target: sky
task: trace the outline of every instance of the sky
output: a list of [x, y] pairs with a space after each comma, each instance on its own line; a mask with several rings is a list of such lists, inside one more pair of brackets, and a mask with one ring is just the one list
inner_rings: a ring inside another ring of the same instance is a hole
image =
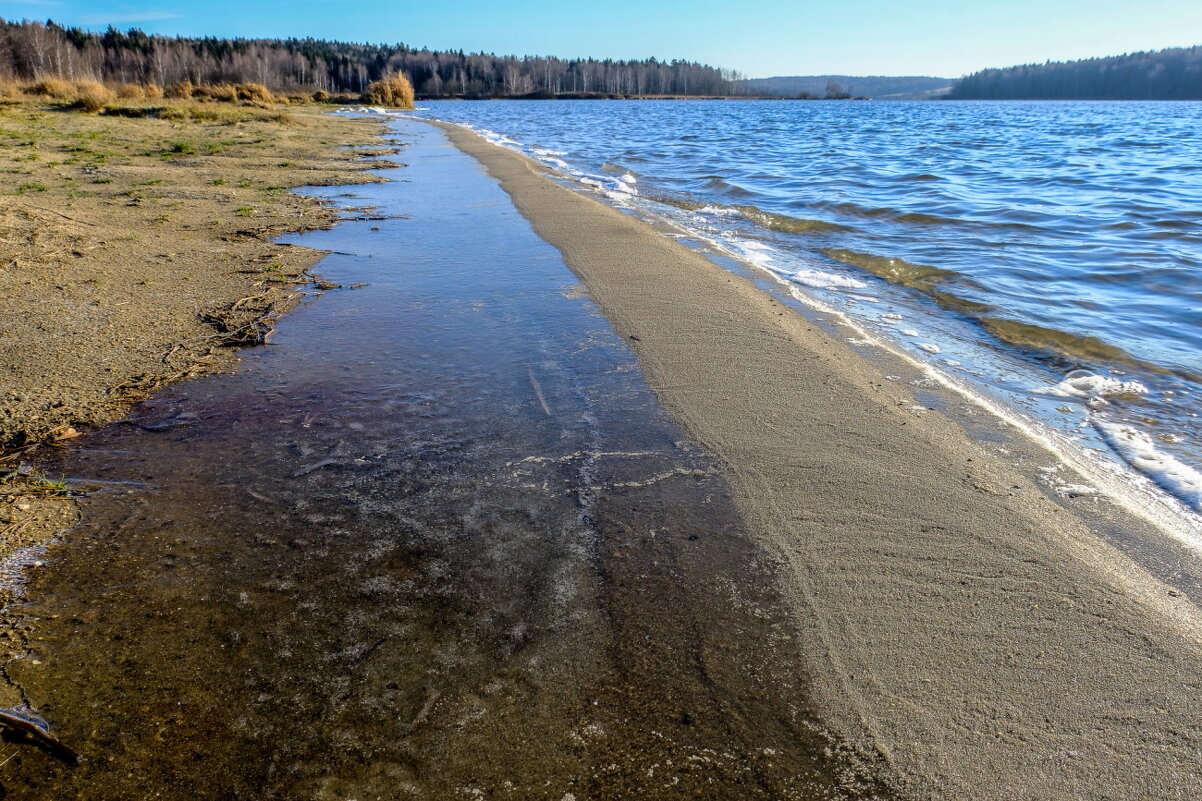
[[954, 78], [986, 67], [1093, 57], [1202, 43], [1202, 0], [1013, 0], [743, 0], [610, 0], [604, 3], [567, 0], [269, 0], [149, 0], [139, 3], [116, 0], [0, 0], [0, 18], [54, 20], [61, 24], [101, 30], [110, 25], [168, 35], [283, 38], [293, 36], [506, 54], [572, 57], [688, 59], [738, 71], [748, 77], [784, 75], [927, 75]]

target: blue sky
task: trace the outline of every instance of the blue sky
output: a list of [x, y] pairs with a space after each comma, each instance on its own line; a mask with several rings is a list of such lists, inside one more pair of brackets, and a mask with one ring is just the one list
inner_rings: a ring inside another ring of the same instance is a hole
[[307, 36], [379, 43], [403, 42], [411, 46], [502, 53], [629, 58], [686, 58], [738, 70], [752, 77], [793, 74], [868, 74], [957, 76], [983, 67], [1079, 58], [1202, 43], [1202, 0], [1005, 0], [765, 0], [739, 3], [732, 0], [613, 0], [603, 3], [581, 3], [570, 0], [425, 0], [268, 0], [261, 2], [226, 0], [149, 0], [140, 4], [115, 0], [0, 0], [0, 16], [10, 19], [54, 19], [62, 24], [93, 28], [137, 26], [148, 32], [165, 34], [270, 37]]

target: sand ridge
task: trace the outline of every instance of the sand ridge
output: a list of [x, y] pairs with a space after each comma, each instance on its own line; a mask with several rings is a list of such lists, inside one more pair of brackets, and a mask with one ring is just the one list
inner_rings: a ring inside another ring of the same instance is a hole
[[1202, 793], [1197, 759], [1202, 740], [1198, 610], [1130, 562], [1016, 471], [987, 454], [944, 417], [912, 413], [913, 399], [844, 346], [752, 285], [627, 215], [546, 179], [545, 168], [456, 126], [439, 124], [457, 146], [477, 157], [546, 241], [557, 247], [622, 336], [629, 338], [653, 389], [691, 436], [723, 460], [741, 512], [761, 544], [778, 558], [803, 640], [815, 705], [835, 734], [888, 765], [891, 781], [906, 795], [941, 798], [1188, 798]]

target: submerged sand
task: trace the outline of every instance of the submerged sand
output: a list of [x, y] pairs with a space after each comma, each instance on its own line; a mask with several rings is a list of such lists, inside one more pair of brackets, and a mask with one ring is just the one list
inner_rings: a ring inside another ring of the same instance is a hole
[[782, 589], [791, 604], [819, 716], [837, 737], [854, 745], [903, 795], [956, 799], [1193, 798], [1202, 793], [1202, 699], [1199, 695], [1202, 631], [1194, 605], [1144, 571], [1010, 466], [984, 451], [945, 417], [913, 413], [914, 398], [847, 347], [745, 280], [613, 208], [549, 181], [543, 167], [455, 126], [441, 125], [457, 146], [481, 160], [544, 239], [559, 249], [621, 335], [629, 339], [654, 391], [689, 434], [723, 461], [741, 513], [760, 544], [779, 560]]

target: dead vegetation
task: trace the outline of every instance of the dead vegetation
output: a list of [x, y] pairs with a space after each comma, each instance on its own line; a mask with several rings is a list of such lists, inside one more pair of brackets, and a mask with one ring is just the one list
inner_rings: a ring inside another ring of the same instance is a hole
[[[280, 106], [315, 104], [345, 104], [363, 101], [365, 97], [350, 94], [332, 95], [328, 91], [277, 93], [262, 84], [253, 82], [197, 84], [184, 80], [164, 88], [155, 84], [116, 83], [108, 84], [93, 80], [67, 80], [50, 76], [31, 81], [0, 80], [0, 104], [36, 103], [40, 102], [60, 105], [88, 113], [107, 113], [128, 116], [156, 116], [173, 108], [179, 108], [178, 102], [212, 105], [222, 104], [241, 108], [275, 109]], [[412, 108], [413, 89], [402, 75], [378, 82], [388, 97], [409, 98], [407, 108]], [[143, 105], [159, 100], [176, 101], [157, 106]], [[142, 114], [131, 113], [143, 108]], [[395, 78], [405, 82], [402, 86]], [[408, 86], [407, 96], [403, 86]]]
[[364, 96], [365, 101], [376, 105], [404, 109], [414, 109], [414, 89], [408, 78], [402, 73], [393, 73], [369, 84]]

